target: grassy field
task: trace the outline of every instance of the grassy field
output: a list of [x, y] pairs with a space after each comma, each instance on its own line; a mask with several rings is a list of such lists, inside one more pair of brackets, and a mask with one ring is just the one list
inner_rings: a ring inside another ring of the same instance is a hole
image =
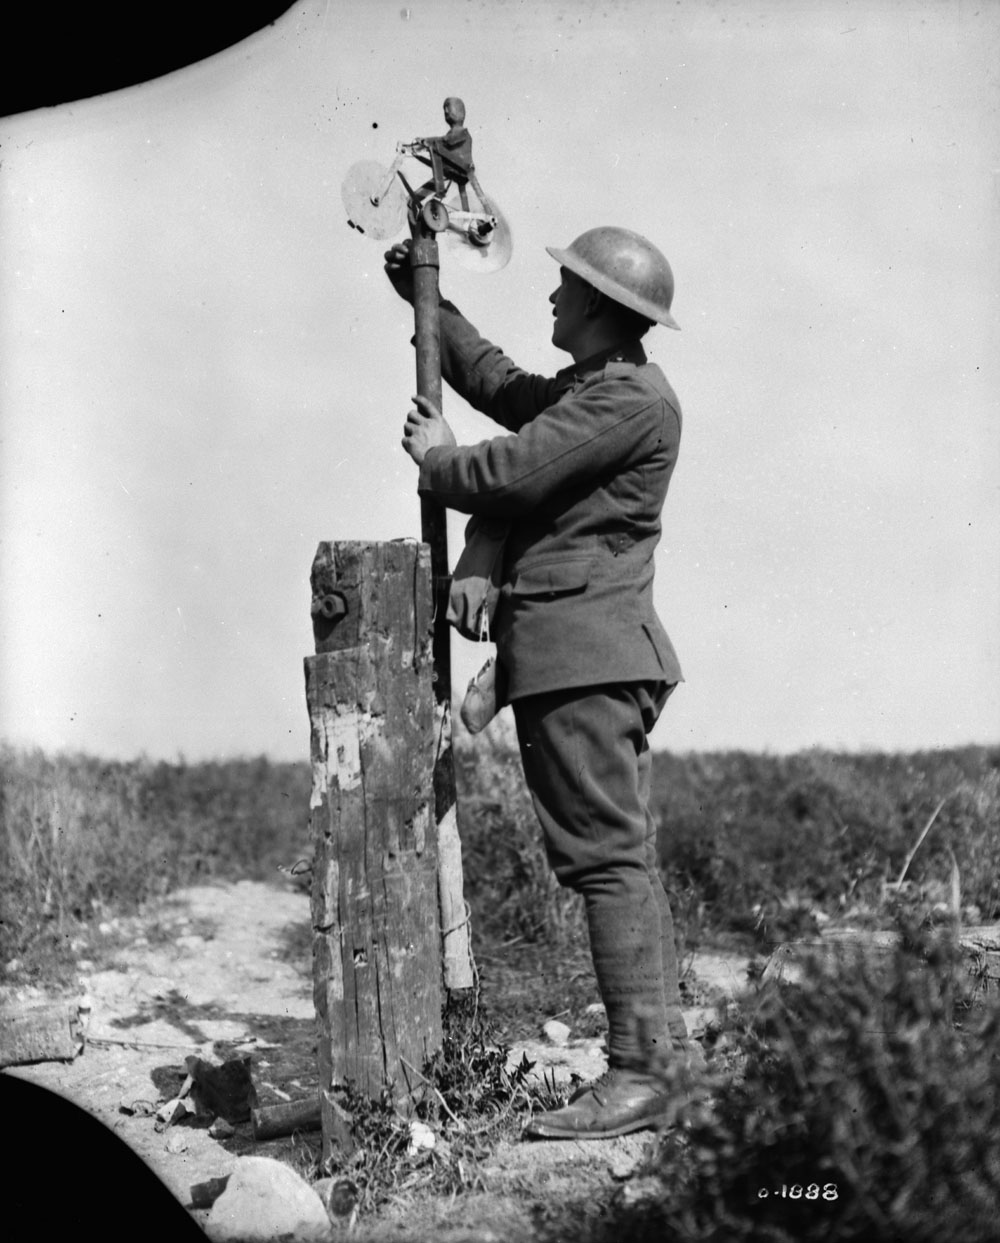
[[[931, 904], [953, 902], [956, 878], [963, 917], [972, 924], [1000, 919], [1000, 748], [974, 747], [913, 754], [842, 754], [814, 751], [783, 757], [736, 752], [655, 756], [652, 805], [661, 827], [661, 868], [676, 911], [680, 939], [688, 948], [719, 935], [740, 934], [768, 942], [807, 932], [830, 920], [883, 924], [900, 896], [885, 887], [898, 879], [925, 826], [932, 823], [906, 871], [902, 893]], [[110, 762], [83, 755], [48, 755], [0, 747], [0, 963], [18, 962], [25, 972], [56, 969], [76, 926], [130, 910], [181, 885], [207, 879], [263, 879], [311, 854], [308, 838], [309, 765], [250, 759], [220, 763]], [[581, 941], [581, 909], [575, 896], [559, 890], [548, 871], [515, 746], [503, 734], [456, 741], [466, 887], [478, 943], [486, 954], [499, 945], [568, 947]]]
[[[809, 752], [783, 757], [737, 753], [655, 756], [652, 803], [661, 828], [661, 869], [675, 908], [681, 951], [736, 943], [751, 952], [834, 925], [893, 928], [904, 933], [892, 962], [876, 971], [865, 960], [809, 960], [800, 983], [760, 988], [752, 1008], [729, 1006], [706, 1043], [711, 1107], [695, 1089], [645, 1172], [653, 1193], [637, 1204], [561, 1203], [539, 1227], [537, 1243], [691, 1240], [887, 1240], [987, 1242], [1000, 1214], [1000, 999], [980, 997], [947, 932], [956, 922], [983, 924], [1000, 920], [1000, 748], [972, 747], [906, 755]], [[6, 983], [72, 981], [77, 937], [192, 881], [266, 879], [308, 857], [309, 768], [254, 759], [221, 763], [112, 763], [81, 755], [53, 756], [4, 748], [0, 750], [0, 963]], [[492, 1037], [504, 1042], [539, 1013], [565, 1012], [578, 1034], [586, 1032], [586, 1002], [595, 997], [580, 903], [549, 876], [515, 748], [506, 734], [456, 741], [466, 892]], [[458, 1134], [438, 1192], [445, 1198], [468, 1188], [479, 1150], [518, 1126], [517, 1107], [528, 1095], [481, 1029], [448, 1045], [442, 1065], [425, 1067], [452, 1114], [484, 1117], [473, 1152]], [[400, 1121], [373, 1108], [364, 1120], [372, 1152], [390, 1154], [378, 1169], [362, 1170], [373, 1198], [393, 1187]], [[782, 1169], [790, 1200], [760, 1198], [774, 1169]]]

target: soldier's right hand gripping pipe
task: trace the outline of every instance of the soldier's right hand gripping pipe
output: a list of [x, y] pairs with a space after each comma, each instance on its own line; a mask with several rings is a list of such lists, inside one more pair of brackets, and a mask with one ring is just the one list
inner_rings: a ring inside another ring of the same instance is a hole
[[[420, 468], [418, 491], [461, 513], [506, 519], [510, 526], [492, 635], [516, 726], [524, 772], [556, 879], [584, 896], [594, 968], [608, 1019], [608, 1072], [578, 1091], [565, 1108], [534, 1116], [525, 1133], [534, 1138], [607, 1138], [657, 1125], [671, 1112], [662, 1079], [643, 1071], [652, 1053], [687, 1058], [701, 1053], [689, 1039], [681, 1011], [672, 916], [657, 866], [656, 827], [649, 808], [651, 757], [647, 736], [682, 674], [674, 649], [653, 608], [652, 587], [662, 508], [678, 452], [682, 418], [678, 401], [659, 366], [648, 363], [640, 339], [655, 322], [672, 328], [673, 277], [667, 260], [649, 241], [627, 229], [604, 227], [585, 232], [565, 250], [546, 248], [560, 266], [559, 285], [552, 294], [554, 346], [571, 354], [574, 363], [550, 378], [525, 372], [480, 335], [449, 301], [440, 303], [442, 374], [457, 394], [508, 432], [467, 448], [459, 445], [440, 411], [421, 397], [406, 418], [403, 446]], [[384, 269], [400, 297], [414, 299], [408, 242], [388, 249]]]

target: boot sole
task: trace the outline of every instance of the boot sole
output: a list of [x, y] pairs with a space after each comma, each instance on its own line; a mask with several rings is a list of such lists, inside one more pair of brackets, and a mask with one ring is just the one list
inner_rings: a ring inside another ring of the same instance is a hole
[[614, 1138], [642, 1130], [659, 1128], [667, 1122], [668, 1118], [666, 1112], [652, 1117], [635, 1120], [615, 1127], [585, 1130], [562, 1128], [544, 1124], [534, 1125], [530, 1122], [523, 1132], [524, 1139], [574, 1139], [581, 1140]]

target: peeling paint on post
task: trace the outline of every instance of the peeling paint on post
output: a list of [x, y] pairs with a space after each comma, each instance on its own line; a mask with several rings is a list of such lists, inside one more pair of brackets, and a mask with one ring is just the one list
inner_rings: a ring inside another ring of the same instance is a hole
[[312, 615], [317, 654], [304, 660], [313, 771], [310, 805], [314, 858], [312, 902], [315, 1002], [318, 1022], [321, 1093], [348, 1081], [374, 1099], [391, 1083], [402, 1102], [417, 1085], [406, 1065], [418, 1068], [441, 1046], [442, 977], [436, 829], [434, 815], [435, 708], [432, 675], [430, 552], [425, 544], [344, 542], [320, 544], [312, 567]]

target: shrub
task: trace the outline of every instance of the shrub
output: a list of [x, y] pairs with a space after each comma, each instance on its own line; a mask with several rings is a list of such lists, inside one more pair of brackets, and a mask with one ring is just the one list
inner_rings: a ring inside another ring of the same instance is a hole
[[106, 761], [82, 755], [51, 756], [0, 747], [0, 957], [20, 956], [38, 939], [62, 941], [67, 926], [115, 911], [131, 911], [145, 900], [197, 880], [271, 875], [279, 863], [290, 864], [308, 849], [306, 829], [310, 778], [308, 765], [276, 765], [264, 759], [198, 764]]
[[655, 1168], [661, 1190], [655, 1201], [616, 1218], [600, 1237], [660, 1243], [664, 1238], [789, 1243], [823, 1239], [983, 1243], [995, 1237], [1000, 1205], [1000, 1162], [995, 1145], [1000, 1122], [1000, 999], [994, 994], [971, 1007], [973, 981], [953, 940], [911, 922], [887, 965], [863, 954], [807, 958], [801, 983], [765, 985], [753, 1005], [725, 1023], [736, 1073], [716, 1083], [713, 1099], [681, 1107], [682, 1124], [664, 1138]]
[[[941, 810], [908, 869], [907, 880], [924, 897], [949, 878], [953, 856], [961, 878], [967, 923], [1000, 919], [1000, 749], [967, 748], [909, 755], [846, 755], [815, 751], [783, 757], [734, 753], [653, 756], [653, 807], [661, 825], [662, 872], [673, 905], [678, 939], [691, 945], [705, 929], [751, 931], [767, 941], [810, 933], [816, 914], [883, 919], [882, 885], [897, 878], [909, 851], [942, 798]], [[263, 758], [200, 763], [112, 762], [79, 755], [50, 756], [0, 746], [0, 961], [20, 955], [32, 940], [109, 909], [129, 910], [145, 899], [197, 880], [263, 877], [312, 853], [308, 835], [310, 764], [276, 764]], [[581, 902], [552, 877], [506, 715], [474, 739], [459, 732], [455, 744], [467, 898], [472, 908], [474, 939], [584, 951], [586, 934]]]
[[734, 752], [681, 756], [660, 753], [653, 760], [653, 807], [661, 826], [661, 860], [669, 889], [698, 892], [711, 925], [744, 931], [755, 930], [766, 939], [777, 940], [809, 930], [803, 911], [818, 910], [828, 916], [879, 908], [884, 882], [896, 880], [910, 850], [939, 803], [943, 805], [912, 863], [907, 877], [929, 889], [948, 878], [953, 855], [962, 879], [963, 898], [974, 922], [989, 922], [1000, 916], [1000, 749], [974, 747], [940, 752], [847, 755], [816, 751], [781, 757]]

